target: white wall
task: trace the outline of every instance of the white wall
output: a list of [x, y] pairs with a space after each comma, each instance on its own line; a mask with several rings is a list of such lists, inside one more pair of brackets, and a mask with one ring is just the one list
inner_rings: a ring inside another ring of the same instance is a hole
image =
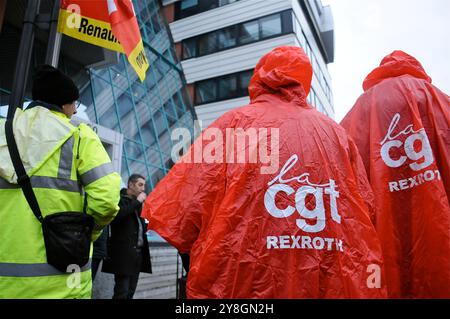
[[238, 107], [246, 105], [250, 103], [249, 97], [244, 97], [242, 98], [232, 99], [224, 101], [218, 102], [197, 106], [195, 108], [198, 118], [198, 120], [202, 120], [202, 128], [203, 130], [211, 124], [218, 118], [227, 112]]

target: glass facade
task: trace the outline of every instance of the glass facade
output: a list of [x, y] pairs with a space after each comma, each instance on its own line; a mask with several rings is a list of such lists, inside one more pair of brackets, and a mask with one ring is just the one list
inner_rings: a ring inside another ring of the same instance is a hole
[[127, 60], [125, 55], [121, 55], [119, 64], [104, 70], [90, 70], [90, 83], [84, 88], [81, 101], [86, 106], [86, 113], [91, 121], [120, 132], [124, 135], [124, 145], [122, 159], [122, 169], [121, 176], [125, 182], [132, 173], [137, 173], [147, 177], [147, 191], [152, 190], [173, 165], [171, 154], [173, 143], [170, 137], [171, 131], [178, 127], [186, 127], [193, 131], [194, 114], [184, 82], [180, 65], [176, 58], [173, 45], [170, 40], [168, 28], [159, 10], [159, 4], [157, 0], [133, 1], [141, 30], [147, 57], [151, 63], [146, 79], [142, 84]]
[[[146, 191], [150, 192], [174, 164], [171, 158], [171, 149], [173, 145], [171, 138], [171, 132], [174, 128], [183, 127], [193, 130], [195, 115], [185, 84], [180, 64], [177, 60], [167, 24], [161, 14], [159, 0], [134, 0], [134, 7], [139, 23], [147, 57], [150, 63], [145, 82], [141, 82], [123, 54], [119, 55], [119, 63], [108, 68], [98, 69], [86, 69], [61, 55], [59, 67], [73, 78], [79, 87], [81, 104], [77, 116], [87, 121], [98, 124], [123, 134], [124, 138], [121, 171], [122, 180], [125, 184], [130, 174], [137, 173], [147, 177]], [[0, 105], [7, 105], [10, 91], [0, 87]], [[40, 56], [34, 60], [43, 60]], [[0, 116], [6, 114], [3, 109]]]

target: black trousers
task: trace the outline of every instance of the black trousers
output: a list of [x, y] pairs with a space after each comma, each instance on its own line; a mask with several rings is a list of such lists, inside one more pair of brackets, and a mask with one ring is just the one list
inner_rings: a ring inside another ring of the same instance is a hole
[[140, 272], [142, 263], [142, 253], [139, 249], [140, 254], [136, 261], [136, 266], [137, 273], [129, 275], [117, 274], [114, 275], [115, 281], [114, 292], [113, 299], [133, 299], [136, 289], [138, 282]]
[[134, 293], [135, 293], [140, 273], [136, 273], [138, 274], [130, 275], [124, 275], [116, 274], [114, 275], [115, 281], [114, 292], [113, 299], [133, 299]]

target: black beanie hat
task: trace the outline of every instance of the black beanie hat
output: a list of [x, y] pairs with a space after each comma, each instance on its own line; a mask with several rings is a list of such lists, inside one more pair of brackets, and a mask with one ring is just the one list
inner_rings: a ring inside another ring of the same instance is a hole
[[75, 101], [79, 98], [79, 91], [74, 82], [67, 76], [57, 69], [49, 65], [42, 65], [37, 70], [33, 79], [32, 96], [33, 100], [38, 100], [62, 107], [62, 105], [69, 104]]

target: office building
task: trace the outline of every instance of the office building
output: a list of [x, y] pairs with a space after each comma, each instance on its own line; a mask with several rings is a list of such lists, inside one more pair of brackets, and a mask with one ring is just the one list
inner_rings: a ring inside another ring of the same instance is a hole
[[301, 46], [310, 58], [314, 71], [311, 93], [307, 100], [320, 111], [334, 119], [334, 113], [331, 80], [327, 67], [334, 60], [334, 29], [332, 13], [329, 6], [323, 6], [321, 0], [163, 0], [164, 10], [170, 26], [172, 36], [187, 80], [189, 92], [194, 99], [195, 108], [199, 119], [203, 121], [203, 129], [224, 113], [232, 109], [249, 103], [247, 87], [254, 68], [261, 57], [275, 47], [286, 45]]

